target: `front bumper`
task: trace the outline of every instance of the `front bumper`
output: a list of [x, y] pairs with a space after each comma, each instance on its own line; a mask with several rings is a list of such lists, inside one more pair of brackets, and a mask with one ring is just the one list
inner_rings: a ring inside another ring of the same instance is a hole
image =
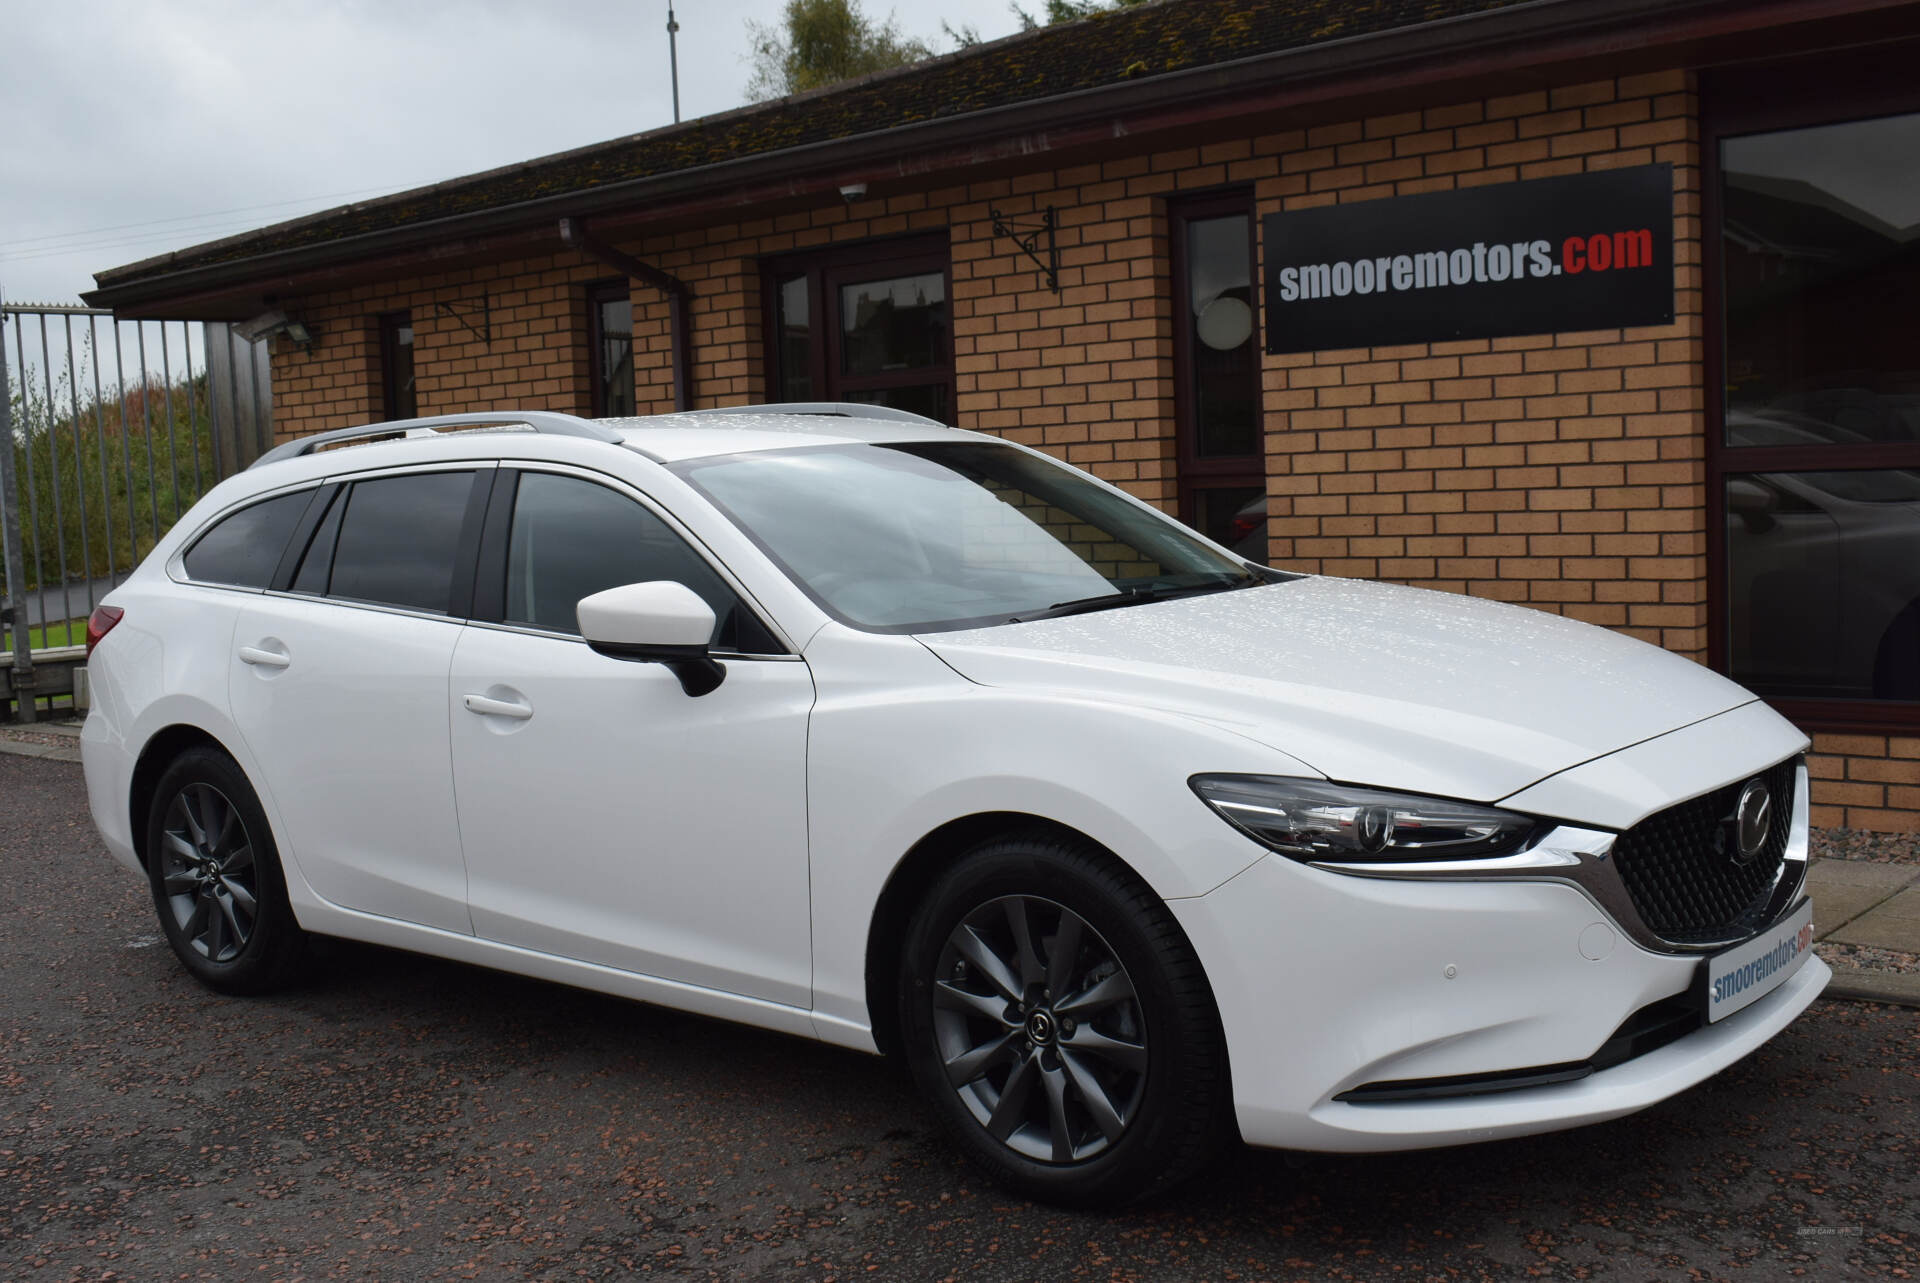
[[1640, 1056], [1572, 1081], [1449, 1099], [1351, 1102], [1334, 1098], [1368, 1084], [1487, 1075], [1578, 1062], [1592, 1055], [1637, 1011], [1690, 990], [1702, 955], [1654, 951], [1637, 944], [1583, 891], [1564, 882], [1382, 881], [1315, 869], [1273, 855], [1208, 895], [1170, 902], [1207, 968], [1226, 1030], [1241, 1134], [1250, 1144], [1333, 1152], [1413, 1149], [1531, 1134], [1618, 1117], [1660, 1101], [1712, 1075], [1759, 1046], [1798, 1015], [1827, 984], [1829, 969], [1812, 957], [1781, 987], [1737, 1014]]

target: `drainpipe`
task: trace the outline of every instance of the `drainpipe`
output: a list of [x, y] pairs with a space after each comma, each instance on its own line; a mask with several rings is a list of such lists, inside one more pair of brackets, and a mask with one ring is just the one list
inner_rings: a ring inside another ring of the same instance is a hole
[[597, 239], [588, 232], [583, 219], [562, 217], [559, 221], [559, 234], [563, 243], [618, 271], [630, 279], [639, 280], [662, 291], [668, 298], [675, 410], [692, 410], [692, 378], [691, 289], [684, 281], [643, 262]]

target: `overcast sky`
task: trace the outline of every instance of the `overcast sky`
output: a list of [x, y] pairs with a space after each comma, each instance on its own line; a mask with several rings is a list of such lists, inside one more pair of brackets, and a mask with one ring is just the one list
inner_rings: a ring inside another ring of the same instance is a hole
[[[661, 126], [672, 121], [664, 0], [323, 0], [316, 4], [227, 0], [92, 0], [62, 4], [0, 0], [0, 293], [9, 301], [74, 302], [100, 270], [319, 209]], [[745, 21], [777, 21], [783, 0], [677, 0], [682, 115], [687, 119], [740, 106], [747, 77]], [[892, 7], [905, 31], [947, 48], [939, 23], [971, 24], [988, 40], [1019, 26], [1006, 0], [903, 0]], [[865, 0], [869, 15], [885, 16], [886, 0]]]

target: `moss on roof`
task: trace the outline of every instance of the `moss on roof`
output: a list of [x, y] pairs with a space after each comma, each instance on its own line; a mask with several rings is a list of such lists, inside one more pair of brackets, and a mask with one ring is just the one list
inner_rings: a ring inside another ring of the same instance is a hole
[[1167, 0], [995, 41], [915, 66], [526, 163], [297, 219], [100, 274], [104, 286], [342, 239], [723, 162], [1026, 102], [1127, 81], [1142, 83], [1165, 74], [1502, 8], [1520, 0]]

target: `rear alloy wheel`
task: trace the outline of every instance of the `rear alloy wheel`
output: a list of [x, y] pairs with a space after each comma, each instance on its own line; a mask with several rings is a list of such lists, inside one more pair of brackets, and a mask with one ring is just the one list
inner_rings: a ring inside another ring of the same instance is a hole
[[990, 840], [961, 857], [937, 880], [909, 926], [903, 960], [900, 1024], [907, 1059], [922, 1090], [960, 1148], [997, 1180], [1025, 1196], [1076, 1206], [1112, 1206], [1159, 1193], [1196, 1170], [1231, 1130], [1225, 1051], [1212, 995], [1189, 943], [1163, 902], [1109, 854], [1089, 844], [1047, 833]]
[[164, 934], [182, 964], [207, 986], [227, 993], [254, 994], [280, 987], [298, 973], [308, 942], [288, 903], [277, 854], [265, 816], [244, 775], [230, 759], [209, 747], [183, 753], [158, 780], [149, 817], [146, 846], [152, 895]]
[[210, 784], [194, 783], [174, 795], [162, 823], [162, 841], [158, 856], [166, 903], [181, 937], [201, 957], [215, 963], [229, 963], [240, 957], [253, 934], [259, 913], [257, 876], [251, 840], [234, 803]]

